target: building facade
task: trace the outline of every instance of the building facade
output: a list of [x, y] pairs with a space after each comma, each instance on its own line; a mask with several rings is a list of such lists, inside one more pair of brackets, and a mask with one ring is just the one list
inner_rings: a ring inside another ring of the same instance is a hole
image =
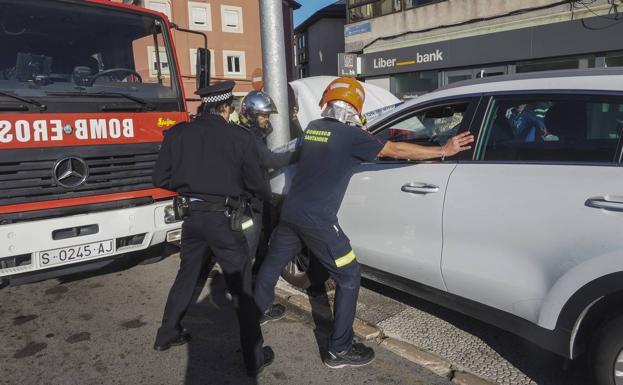
[[324, 75], [336, 76], [338, 72], [338, 53], [344, 52], [344, 39], [341, 39], [346, 21], [346, 6], [344, 0], [340, 0], [335, 3], [321, 9], [316, 12], [295, 28], [295, 42], [297, 78]]
[[623, 8], [608, 0], [595, 0], [590, 2], [542, 0], [507, 1], [468, 0], [347, 0], [348, 23], [345, 27], [345, 52], [358, 55], [361, 66], [357, 75], [366, 81], [382, 86], [403, 99], [411, 98], [457, 81], [506, 74], [559, 69], [623, 66], [623, 46], [617, 36], [623, 36]]
[[[258, 69], [262, 69], [262, 47], [261, 43], [259, 3], [255, 0], [125, 0], [124, 2], [162, 12], [174, 23], [183, 28], [206, 33], [211, 54], [211, 81], [233, 80], [237, 83], [233, 93], [240, 98], [252, 90], [252, 74]], [[201, 101], [194, 93], [196, 89], [196, 49], [203, 46], [203, 39], [197, 35], [174, 30], [173, 36], [190, 112], [194, 112]], [[292, 33], [292, 10], [301, 6], [293, 0], [283, 0], [284, 26], [286, 46], [291, 47]], [[154, 46], [148, 46], [145, 53], [146, 60], [150, 63], [149, 77], [156, 77]], [[291, 49], [288, 56], [289, 72], [293, 77], [294, 67], [293, 58], [294, 54]], [[166, 77], [166, 63], [162, 63], [162, 69]], [[160, 55], [161, 61], [166, 59], [165, 55]]]

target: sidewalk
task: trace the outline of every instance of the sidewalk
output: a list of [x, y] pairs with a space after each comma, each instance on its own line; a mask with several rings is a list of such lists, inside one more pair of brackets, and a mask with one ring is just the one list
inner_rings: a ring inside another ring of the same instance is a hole
[[[518, 337], [465, 316], [413, 298], [366, 280], [364, 285], [372, 289], [362, 287], [358, 303], [355, 331], [359, 338], [374, 341], [397, 354], [459, 384], [472, 385], [559, 385], [587, 384], [580, 364], [562, 373], [564, 360], [533, 345]], [[277, 286], [277, 296], [291, 305], [308, 313], [314, 312], [314, 319], [328, 322], [332, 317], [331, 308], [332, 294], [311, 298], [281, 279]]]

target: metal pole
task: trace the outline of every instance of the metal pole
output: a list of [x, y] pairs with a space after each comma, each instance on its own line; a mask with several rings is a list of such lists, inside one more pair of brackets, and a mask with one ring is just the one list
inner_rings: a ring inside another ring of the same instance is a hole
[[287, 82], [284, 35], [282, 0], [260, 0], [260, 10], [263, 71], [265, 89], [274, 101], [279, 113], [271, 115], [271, 121], [273, 128], [272, 134], [267, 138], [269, 147], [273, 148], [287, 143], [290, 139]]

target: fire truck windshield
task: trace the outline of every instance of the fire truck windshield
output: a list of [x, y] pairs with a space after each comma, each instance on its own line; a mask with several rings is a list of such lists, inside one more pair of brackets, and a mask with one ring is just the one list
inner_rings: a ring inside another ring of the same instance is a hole
[[[40, 113], [44, 104], [46, 112], [97, 112], [119, 110], [144, 110], [146, 106], [155, 111], [181, 111], [184, 105], [176, 79], [178, 75], [167, 32], [162, 20], [151, 15], [128, 10], [79, 1], [0, 0], [0, 97], [1, 111], [11, 111], [14, 104], [14, 111]], [[25, 104], [18, 99], [30, 101]]]

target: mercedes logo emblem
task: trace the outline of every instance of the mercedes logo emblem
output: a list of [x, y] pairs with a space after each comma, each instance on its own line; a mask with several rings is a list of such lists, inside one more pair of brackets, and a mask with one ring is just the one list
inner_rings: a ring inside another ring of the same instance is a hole
[[59, 160], [55, 163], [53, 171], [54, 178], [58, 185], [67, 188], [73, 188], [81, 186], [86, 180], [89, 174], [89, 170], [88, 166], [84, 160], [80, 158], [71, 156], [73, 157], [66, 157]]

